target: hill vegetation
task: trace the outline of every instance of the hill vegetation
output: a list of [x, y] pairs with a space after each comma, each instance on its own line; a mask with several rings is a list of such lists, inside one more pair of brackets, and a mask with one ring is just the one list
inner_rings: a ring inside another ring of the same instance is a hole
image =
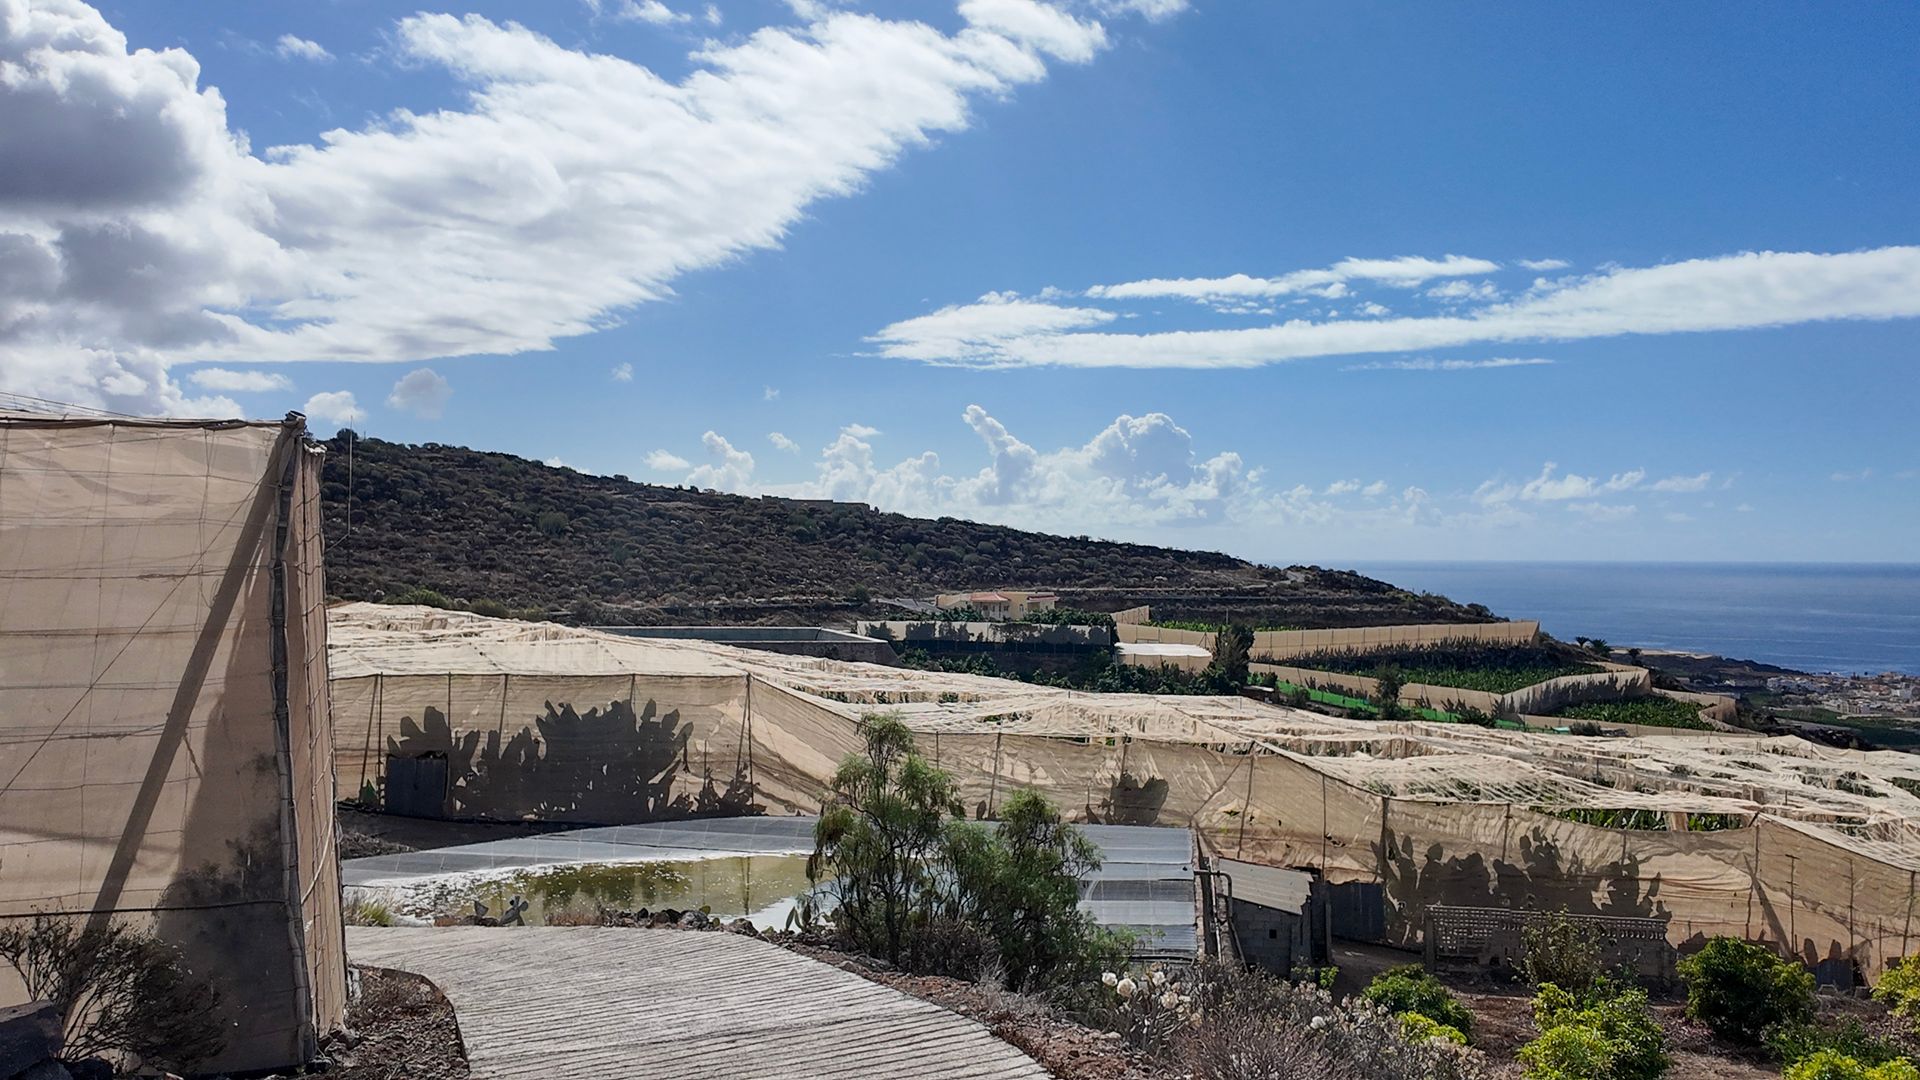
[[1044, 534], [950, 518], [919, 519], [851, 503], [741, 496], [594, 476], [517, 457], [436, 444], [412, 445], [360, 438], [344, 431], [328, 443], [323, 492], [329, 588], [338, 597], [384, 600], [435, 593], [459, 605], [609, 624], [831, 622], [899, 613], [876, 598], [930, 596], [933, 592], [992, 587], [1053, 588], [1072, 606], [1107, 611], [1149, 602], [1159, 616], [1214, 622], [1298, 626], [1487, 621], [1492, 613], [1346, 572], [1309, 567], [1269, 568], [1221, 554]]

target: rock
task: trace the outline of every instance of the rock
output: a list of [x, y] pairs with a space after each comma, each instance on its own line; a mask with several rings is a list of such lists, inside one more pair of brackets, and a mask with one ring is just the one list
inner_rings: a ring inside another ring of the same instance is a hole
[[727, 927], [732, 933], [759, 938], [759, 931], [751, 921], [745, 918], [739, 918], [732, 921]]
[[0, 1009], [0, 1077], [11, 1077], [58, 1055], [63, 1043], [63, 1014], [53, 1002], [34, 1002]]
[[682, 914], [678, 924], [683, 928], [692, 929], [703, 929], [707, 924], [710, 918], [705, 913], [695, 910], [691, 910]]
[[72, 1080], [71, 1073], [60, 1061], [50, 1059], [41, 1062], [16, 1075], [14, 1080]]

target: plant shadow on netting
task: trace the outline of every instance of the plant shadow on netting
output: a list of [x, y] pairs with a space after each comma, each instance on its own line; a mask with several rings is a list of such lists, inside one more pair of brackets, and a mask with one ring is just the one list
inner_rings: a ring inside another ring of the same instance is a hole
[[[726, 762], [705, 760], [709, 754], [693, 750], [690, 731], [677, 710], [661, 713], [651, 699], [638, 714], [627, 701], [613, 700], [603, 709], [576, 710], [572, 703], [546, 703], [544, 715], [503, 739], [501, 731], [453, 731], [441, 709], [426, 707], [422, 724], [403, 716], [400, 737], [388, 737], [389, 758], [446, 757], [447, 770], [443, 811], [445, 816], [615, 823], [760, 814], [743, 747]], [[701, 790], [689, 794], [681, 778], [688, 773], [702, 776]], [[724, 787], [716, 783], [714, 766], [726, 767]]]
[[[1449, 857], [1438, 841], [1420, 853], [1412, 837], [1396, 837], [1390, 829], [1372, 848], [1383, 870], [1389, 906], [1403, 923], [1432, 905], [1499, 907], [1541, 911], [1563, 911], [1577, 915], [1618, 916], [1664, 919], [1670, 914], [1659, 898], [1661, 876], [1642, 877], [1642, 860], [1628, 853], [1607, 863], [1588, 863], [1577, 854], [1565, 851], [1538, 828], [1518, 838], [1518, 860], [1486, 859], [1479, 853]], [[1597, 896], [1592, 885], [1604, 881], [1604, 891]]]
[[1156, 824], [1169, 795], [1169, 783], [1163, 778], [1149, 778], [1144, 781], [1127, 771], [1122, 771], [1111, 784], [1105, 797], [1097, 804], [1089, 805], [1086, 810], [1087, 820], [1094, 824], [1135, 825], [1144, 826]]

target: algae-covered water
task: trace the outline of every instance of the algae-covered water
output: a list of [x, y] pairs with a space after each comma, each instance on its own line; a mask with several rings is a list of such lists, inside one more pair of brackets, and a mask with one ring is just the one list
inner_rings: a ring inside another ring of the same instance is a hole
[[809, 890], [805, 855], [725, 855], [705, 859], [568, 864], [484, 874], [454, 874], [369, 889], [376, 892], [399, 914], [416, 918], [473, 913], [475, 901], [485, 905], [487, 915], [503, 916], [516, 895], [527, 904], [523, 917], [530, 926], [594, 916], [602, 908], [629, 911], [640, 909], [704, 910], [720, 918], [746, 917], [764, 929], [781, 929], [797, 898]]

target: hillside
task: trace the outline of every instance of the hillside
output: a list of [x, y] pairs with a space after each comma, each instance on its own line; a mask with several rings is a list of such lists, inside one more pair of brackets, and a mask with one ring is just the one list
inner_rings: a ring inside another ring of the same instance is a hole
[[850, 504], [744, 497], [588, 475], [504, 454], [434, 444], [410, 445], [360, 438], [350, 458], [344, 435], [329, 442], [323, 490], [329, 590], [345, 598], [380, 599], [423, 587], [466, 602], [487, 601], [582, 622], [659, 623], [840, 622], [897, 613], [877, 600], [987, 587], [1052, 587], [1073, 605], [1106, 610], [1151, 602], [1157, 616], [1305, 627], [1420, 621], [1485, 621], [1491, 614], [1435, 596], [1411, 594], [1357, 574], [1309, 567], [1267, 568], [1221, 554], [1050, 535], [948, 518], [924, 520]]

